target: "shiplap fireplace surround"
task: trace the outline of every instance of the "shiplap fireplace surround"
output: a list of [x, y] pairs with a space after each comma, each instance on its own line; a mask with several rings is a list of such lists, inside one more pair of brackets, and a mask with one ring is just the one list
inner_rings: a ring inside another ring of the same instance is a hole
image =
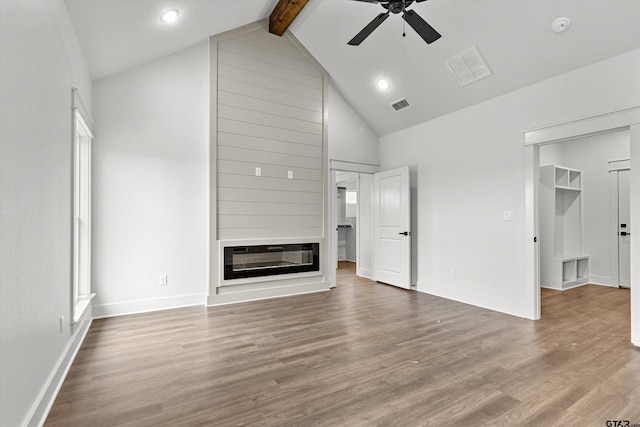
[[[208, 305], [216, 305], [327, 290], [331, 287], [327, 272], [328, 260], [325, 233], [328, 228], [327, 202], [327, 179], [328, 175], [326, 105], [328, 75], [306, 50], [288, 33], [281, 37], [270, 34], [265, 20], [210, 38], [210, 223], [210, 280]], [[224, 248], [243, 246], [299, 244], [314, 243], [319, 247], [319, 270], [257, 277], [224, 279]]]

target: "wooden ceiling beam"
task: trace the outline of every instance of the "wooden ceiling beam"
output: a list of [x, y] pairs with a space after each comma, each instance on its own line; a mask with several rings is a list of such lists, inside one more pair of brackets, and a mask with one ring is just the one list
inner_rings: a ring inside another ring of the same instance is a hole
[[279, 1], [270, 15], [269, 20], [269, 32], [278, 36], [282, 36], [303, 8], [307, 4], [308, 0], [279, 0]]

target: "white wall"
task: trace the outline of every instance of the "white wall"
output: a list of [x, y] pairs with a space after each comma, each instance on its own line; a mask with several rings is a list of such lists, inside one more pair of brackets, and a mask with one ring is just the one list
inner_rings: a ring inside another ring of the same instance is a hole
[[329, 159], [377, 165], [379, 161], [378, 156], [378, 137], [369, 126], [344, 99], [338, 91], [330, 83], [328, 97], [328, 141]]
[[[71, 284], [72, 128], [71, 89], [74, 85], [87, 103], [91, 102], [91, 83], [63, 2], [45, 1], [0, 1], [0, 133], [2, 142], [0, 148], [0, 426], [36, 425], [45, 414], [52, 395], [72, 352], [71, 347], [79, 342], [78, 331], [88, 326], [88, 320], [72, 331], [69, 325]], [[60, 327], [60, 316], [65, 319]]]
[[[525, 253], [524, 214], [524, 168], [523, 131], [545, 125], [558, 123], [636, 105], [640, 96], [640, 81], [637, 77], [640, 66], [640, 49], [557, 77], [407, 129], [381, 137], [380, 159], [383, 170], [410, 164], [412, 172], [412, 185], [417, 196], [418, 255], [418, 290], [521, 316], [525, 316], [528, 299], [524, 279], [532, 273], [524, 270]], [[503, 211], [514, 211], [514, 221], [502, 221]], [[450, 268], [456, 269], [455, 279], [449, 276]]]
[[[208, 240], [208, 44], [203, 42], [173, 55], [95, 83], [93, 109], [96, 122], [93, 173], [93, 287], [97, 295], [94, 302], [96, 316], [109, 315], [204, 303], [207, 290]], [[168, 274], [168, 285], [159, 287], [159, 274]]]
[[541, 165], [554, 164], [582, 170], [583, 230], [583, 253], [589, 255], [590, 269], [590, 283], [617, 286], [613, 281], [613, 267], [611, 263], [611, 251], [618, 249], [611, 247], [610, 198], [609, 161], [619, 159], [628, 159], [630, 155], [630, 135], [628, 130], [605, 134], [562, 143], [547, 145], [540, 148]]

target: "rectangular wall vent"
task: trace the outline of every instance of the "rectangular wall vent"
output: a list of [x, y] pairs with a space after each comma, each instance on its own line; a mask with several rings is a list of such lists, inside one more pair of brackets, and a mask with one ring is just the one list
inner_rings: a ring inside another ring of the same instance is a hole
[[410, 105], [407, 99], [403, 98], [390, 104], [396, 112], [410, 107]]
[[449, 68], [459, 82], [461, 86], [465, 86], [493, 74], [493, 73], [486, 61], [482, 56], [477, 46], [473, 46], [454, 57], [447, 62]]

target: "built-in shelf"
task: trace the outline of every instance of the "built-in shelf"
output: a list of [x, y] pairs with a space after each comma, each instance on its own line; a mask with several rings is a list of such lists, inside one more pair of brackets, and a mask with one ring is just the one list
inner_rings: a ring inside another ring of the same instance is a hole
[[540, 167], [539, 206], [540, 230], [541, 276], [541, 286], [561, 290], [587, 283], [589, 279], [589, 257], [583, 253], [582, 208], [582, 174], [580, 170], [554, 165], [549, 165]]
[[588, 265], [589, 256], [580, 256], [582, 257], [561, 259], [562, 271], [562, 288], [572, 287], [578, 285], [583, 284], [588, 282], [588, 276], [589, 272]]

